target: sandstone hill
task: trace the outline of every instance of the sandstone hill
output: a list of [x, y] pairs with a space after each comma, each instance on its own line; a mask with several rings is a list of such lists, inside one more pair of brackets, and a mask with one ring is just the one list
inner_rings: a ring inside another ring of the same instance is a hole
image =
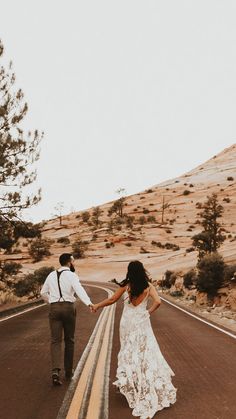
[[[20, 244], [20, 254], [2, 255], [0, 259], [16, 260], [22, 263], [24, 272], [32, 271], [42, 266], [57, 266], [58, 255], [65, 251], [71, 251], [71, 246], [74, 241], [80, 239], [87, 242], [88, 247], [85, 258], [78, 261], [78, 268], [82, 279], [91, 280], [109, 280], [113, 278], [121, 279], [125, 276], [127, 264], [130, 260], [137, 259], [142, 260], [154, 279], [160, 279], [167, 269], [184, 272], [196, 264], [197, 258], [197, 252], [193, 250], [191, 237], [202, 229], [197, 220], [197, 215], [206, 197], [214, 192], [217, 193], [219, 201], [224, 207], [222, 222], [225, 231], [226, 239], [220, 250], [227, 263], [236, 263], [236, 143], [195, 169], [179, 177], [148, 188], [143, 192], [125, 197], [124, 214], [134, 217], [133, 227], [129, 228], [124, 224], [110, 232], [107, 225], [111, 219], [108, 215], [108, 210], [114, 202], [109, 202], [99, 206], [103, 212], [101, 216], [101, 225], [95, 231], [91, 222], [83, 222], [80, 212], [72, 213], [63, 217], [61, 226], [58, 218], [47, 221], [44, 227], [43, 237], [53, 240], [51, 248], [51, 256], [38, 263], [33, 263], [28, 254], [25, 239]], [[67, 246], [57, 241], [62, 237], [66, 237], [71, 241]], [[165, 207], [164, 215], [162, 209], [164, 203]], [[87, 210], [92, 214], [93, 208]]]

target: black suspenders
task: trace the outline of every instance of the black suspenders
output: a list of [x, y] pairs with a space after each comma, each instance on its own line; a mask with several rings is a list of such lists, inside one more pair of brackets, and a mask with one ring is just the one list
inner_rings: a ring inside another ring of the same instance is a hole
[[62, 293], [59, 279], [61, 274], [63, 274], [61, 273], [67, 270], [62, 270], [64, 271], [56, 271], [57, 275], [58, 286], [59, 290], [60, 297], [58, 301], [59, 303], [61, 299], [64, 301], [66, 300], [64, 299]]

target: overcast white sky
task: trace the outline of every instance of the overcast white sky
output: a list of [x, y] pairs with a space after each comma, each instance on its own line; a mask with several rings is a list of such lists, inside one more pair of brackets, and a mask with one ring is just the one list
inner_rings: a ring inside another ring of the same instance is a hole
[[101, 204], [116, 197], [115, 190], [123, 186], [129, 194], [138, 192], [162, 181], [184, 173], [211, 157], [236, 141], [236, 2], [228, 0], [118, 0], [55, 1], [9, 0], [1, 5], [0, 34], [5, 46], [5, 58], [12, 59], [17, 79], [17, 86], [23, 89], [30, 108], [25, 124], [26, 127], [45, 131], [38, 171], [38, 183], [43, 188], [43, 201], [28, 213], [34, 221], [50, 217], [57, 202], [63, 201], [67, 212]]

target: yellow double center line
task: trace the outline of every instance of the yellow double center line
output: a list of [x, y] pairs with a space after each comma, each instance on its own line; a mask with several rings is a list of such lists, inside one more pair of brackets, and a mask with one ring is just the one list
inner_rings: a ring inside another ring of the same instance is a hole
[[[114, 322], [115, 304], [111, 306], [104, 308], [98, 320], [92, 335], [76, 369], [74, 377], [76, 384], [72, 382], [65, 397], [62, 407], [59, 412], [57, 419], [104, 419], [108, 418], [108, 403], [110, 362]], [[111, 290], [103, 287], [98, 287], [107, 291], [109, 296], [112, 294]]]

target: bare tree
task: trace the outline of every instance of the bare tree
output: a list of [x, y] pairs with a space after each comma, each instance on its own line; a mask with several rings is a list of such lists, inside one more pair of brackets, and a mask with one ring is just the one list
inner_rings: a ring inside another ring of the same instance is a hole
[[120, 197], [120, 198], [116, 200], [108, 211], [108, 215], [110, 216], [114, 213], [119, 217], [123, 218], [124, 215], [123, 210], [125, 201], [125, 197], [123, 196], [122, 196], [125, 192], [125, 188], [119, 188], [116, 192]]
[[64, 208], [64, 203], [62, 202], [58, 202], [54, 209], [55, 209], [55, 213], [54, 216], [59, 217], [59, 221], [61, 227], [62, 225], [62, 215]]
[[162, 225], [164, 222], [165, 210], [169, 208], [171, 204], [169, 202], [171, 201], [167, 202], [166, 203], [166, 198], [163, 194], [162, 200], [161, 213], [162, 216], [161, 221]]

